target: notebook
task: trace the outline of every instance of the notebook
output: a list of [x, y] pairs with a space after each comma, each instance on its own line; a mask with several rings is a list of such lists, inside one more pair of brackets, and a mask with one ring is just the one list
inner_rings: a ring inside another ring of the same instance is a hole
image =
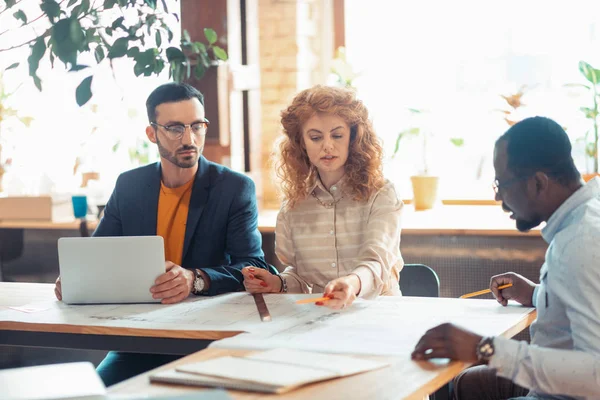
[[74, 399], [97, 400], [105, 398], [106, 390], [104, 385], [91, 363], [87, 362], [56, 364], [0, 370], [0, 399], [5, 400], [61, 400]]
[[179, 366], [174, 369], [159, 372], [150, 376], [151, 382], [176, 383], [187, 385], [215, 387], [248, 391], [281, 394], [307, 384], [352, 375], [386, 367], [390, 363], [346, 356], [322, 354], [289, 349], [274, 349], [241, 357], [227, 356]]

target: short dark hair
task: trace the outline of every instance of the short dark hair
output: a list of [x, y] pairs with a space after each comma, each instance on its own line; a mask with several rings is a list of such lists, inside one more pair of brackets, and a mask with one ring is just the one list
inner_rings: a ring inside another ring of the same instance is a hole
[[204, 107], [204, 99], [202, 93], [192, 86], [185, 83], [170, 82], [162, 85], [156, 88], [148, 97], [146, 103], [147, 114], [150, 122], [155, 122], [156, 114], [156, 107], [164, 103], [177, 102], [197, 98]]
[[496, 143], [503, 140], [507, 142], [507, 167], [516, 175], [522, 176], [540, 171], [545, 173], [559, 183], [563, 185], [567, 185], [580, 179], [580, 174], [576, 167], [571, 154], [572, 148], [570, 140], [564, 129], [554, 120], [544, 117], [537, 116], [522, 120], [514, 125], [501, 136]]

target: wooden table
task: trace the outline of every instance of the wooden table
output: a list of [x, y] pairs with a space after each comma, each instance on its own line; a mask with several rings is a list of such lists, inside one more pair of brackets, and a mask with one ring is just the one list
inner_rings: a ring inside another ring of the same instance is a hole
[[[143, 329], [103, 326], [95, 326], [37, 323], [26, 323], [6, 321], [0, 321], [0, 345], [103, 350], [113, 350], [146, 353], [157, 353], [186, 355], [205, 348], [212, 341], [232, 336], [240, 332]], [[38, 302], [55, 300], [54, 284], [22, 283], [12, 283], [0, 282], [0, 309], [4, 307], [18, 307]]]
[[[438, 234], [445, 235], [522, 236], [540, 236], [540, 229], [536, 228], [527, 233], [519, 232], [515, 226], [515, 222], [497, 205], [477, 206], [447, 205], [424, 211], [415, 211], [411, 205], [405, 205], [402, 220], [402, 234], [425, 235]], [[79, 229], [79, 220], [57, 222], [45, 221], [32, 221], [0, 220], [0, 229]], [[260, 210], [258, 218], [258, 225], [261, 233], [274, 233], [278, 210]], [[91, 232], [96, 228], [98, 221], [88, 221], [88, 226]]]
[[[279, 396], [237, 391], [228, 391], [232, 398], [242, 400], [273, 398], [289, 400], [298, 399], [395, 399], [423, 400], [424, 396], [433, 393], [442, 386], [449, 382], [471, 364], [460, 362], [452, 362], [448, 364], [438, 365], [426, 362], [415, 362], [411, 360], [391, 357], [370, 357], [389, 361], [392, 365], [386, 368], [354, 376], [312, 384]], [[149, 374], [162, 370], [171, 369], [178, 365], [229, 355], [238, 356], [250, 353], [250, 351], [217, 349], [210, 349], [204, 350], [120, 383], [111, 387], [108, 393], [116, 395], [156, 396], [161, 395], [176, 395], [201, 390], [201, 388], [162, 384], [150, 384], [149, 379]], [[536, 318], [536, 312], [534, 311], [502, 335], [506, 337], [512, 337], [522, 330], [527, 328]]]

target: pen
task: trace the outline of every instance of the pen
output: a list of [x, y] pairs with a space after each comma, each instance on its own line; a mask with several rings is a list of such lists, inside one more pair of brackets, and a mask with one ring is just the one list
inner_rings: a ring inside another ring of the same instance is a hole
[[[490, 289], [486, 289], [484, 290], [483, 290], [466, 294], [465, 294], [459, 297], [462, 298], [468, 298], [478, 296], [484, 294], [489, 293], [492, 291]], [[506, 284], [498, 287], [499, 291], [500, 290], [507, 288], [512, 287], [512, 284]]]

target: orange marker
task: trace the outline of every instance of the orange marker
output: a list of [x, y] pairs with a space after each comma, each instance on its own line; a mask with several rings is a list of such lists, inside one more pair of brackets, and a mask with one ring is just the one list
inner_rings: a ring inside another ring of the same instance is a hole
[[297, 299], [296, 304], [306, 304], [311, 303], [322, 302], [330, 300], [330, 298], [328, 297], [321, 297], [319, 298], [310, 298], [298, 300]]

